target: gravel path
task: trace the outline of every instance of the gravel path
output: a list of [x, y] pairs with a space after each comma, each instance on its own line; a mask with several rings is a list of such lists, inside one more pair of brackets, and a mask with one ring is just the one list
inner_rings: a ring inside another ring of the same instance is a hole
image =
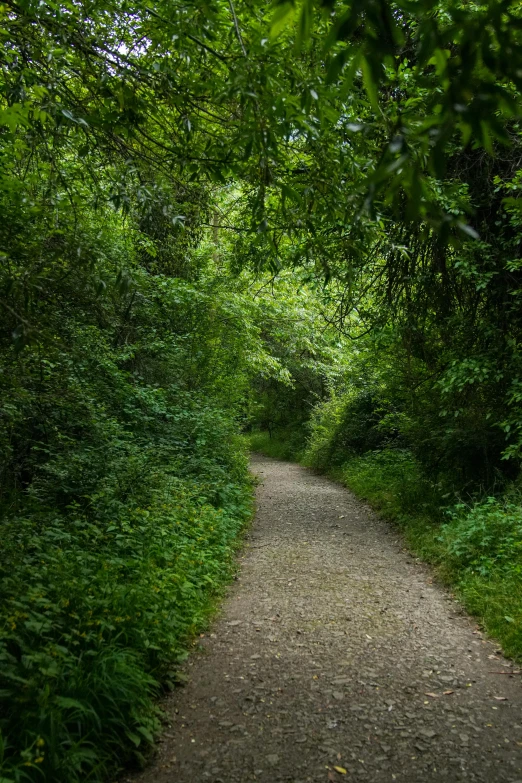
[[410, 783], [470, 781], [522, 783], [522, 690], [519, 677], [508, 675], [513, 669], [445, 591], [431, 581], [430, 571], [405, 551], [397, 534], [343, 488], [296, 465], [255, 456], [252, 467], [260, 480], [257, 516], [242, 557], [240, 578], [232, 587], [211, 633], [201, 640], [204, 654], [192, 656], [185, 669], [189, 681], [166, 701], [169, 724], [154, 764], [132, 780], [141, 783], [244, 783], [248, 781], [300, 783], [338, 781], [404, 781]]

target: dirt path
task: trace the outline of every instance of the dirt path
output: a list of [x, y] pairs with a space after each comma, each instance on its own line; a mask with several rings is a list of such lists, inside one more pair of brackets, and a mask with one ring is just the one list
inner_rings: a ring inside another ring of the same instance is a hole
[[234, 584], [210, 636], [201, 640], [206, 653], [193, 656], [186, 668], [190, 681], [166, 703], [171, 725], [163, 739], [155, 764], [132, 781], [142, 783], [208, 783], [364, 781], [375, 783], [382, 781], [477, 781], [522, 783], [522, 690], [519, 677], [506, 674], [513, 668], [480, 633], [445, 592], [431, 583], [430, 570], [405, 553], [397, 535], [344, 489], [297, 466], [256, 456], [252, 466], [262, 482], [258, 490], [258, 512], [242, 560], [240, 579]]

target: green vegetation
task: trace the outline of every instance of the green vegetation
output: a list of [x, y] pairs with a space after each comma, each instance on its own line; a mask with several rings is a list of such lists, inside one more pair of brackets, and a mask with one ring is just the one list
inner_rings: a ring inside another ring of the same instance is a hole
[[299, 438], [300, 432], [295, 433], [293, 430], [283, 431], [278, 431], [276, 437], [271, 437], [268, 432], [256, 430], [249, 435], [247, 439], [248, 446], [251, 451], [258, 452], [276, 459], [295, 461], [300, 461], [302, 445]]
[[519, 3], [448, 0], [237, 2], [93, 0], [82, 3], [9, 0], [0, 5], [0, 550], [0, 783], [103, 781], [128, 761], [144, 759], [158, 723], [153, 696], [176, 681], [176, 669], [197, 629], [203, 626], [233, 568], [233, 553], [252, 509], [243, 431], [254, 447], [332, 472], [402, 525], [415, 549], [439, 565], [508, 651], [520, 656], [520, 462], [522, 450], [521, 170], [522, 15]]
[[[191, 281], [147, 271], [138, 255], [143, 236], [128, 218], [125, 224], [112, 212], [83, 210], [76, 218], [74, 242], [66, 220], [44, 225], [45, 206], [13, 204], [6, 199], [3, 203], [3, 246], [22, 247], [28, 224], [32, 223], [31, 258], [43, 259], [38, 272], [39, 294], [29, 309], [37, 335], [19, 348], [9, 332], [16, 331], [16, 315], [4, 334], [1, 357], [2, 413], [0, 432], [3, 449], [1, 502], [3, 507], [1, 578], [2, 622], [0, 649], [4, 778], [24, 779], [32, 768], [49, 780], [74, 781], [88, 774], [100, 776], [147, 746], [158, 724], [153, 700], [160, 685], [175, 679], [175, 665], [194, 632], [201, 627], [231, 569], [231, 556], [251, 508], [246, 459], [235, 434], [237, 411], [255, 344], [238, 327], [239, 294], [235, 299], [208, 261]], [[27, 269], [22, 259], [5, 270], [4, 291], [11, 271], [11, 302], [20, 308]], [[79, 246], [89, 259], [83, 266], [77, 262]]]

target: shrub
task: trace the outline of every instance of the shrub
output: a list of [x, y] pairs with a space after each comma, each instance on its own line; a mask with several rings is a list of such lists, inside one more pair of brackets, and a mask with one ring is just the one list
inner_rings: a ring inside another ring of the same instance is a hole
[[246, 436], [246, 440], [249, 447], [252, 451], [261, 453], [267, 456], [283, 460], [291, 460], [300, 461], [303, 452], [306, 444], [305, 436], [302, 429], [288, 429], [276, 430], [271, 436], [268, 432], [256, 431], [250, 433]]
[[95, 498], [96, 514], [86, 515], [80, 506], [71, 506], [66, 516], [46, 514], [14, 518], [3, 524], [2, 541], [0, 655], [0, 726], [3, 736], [3, 778], [17, 780], [75, 781], [99, 778], [130, 757], [141, 757], [159, 723], [153, 699], [161, 683], [167, 682], [190, 637], [201, 627], [223, 582], [230, 576], [237, 535], [251, 511], [248, 484], [229, 481], [213, 488], [223, 496], [221, 506], [201, 500], [209, 488], [192, 481], [166, 477], [151, 493], [142, 492], [143, 506], [133, 500], [124, 504], [109, 497]]
[[313, 411], [310, 424], [310, 438], [308, 443], [306, 461], [313, 466], [321, 469], [341, 466], [349, 457], [379, 450], [388, 445], [398, 441], [398, 415], [394, 411], [392, 405], [381, 397], [378, 389], [353, 389], [349, 393], [331, 394], [330, 398], [318, 405]]
[[459, 504], [450, 511], [451, 521], [443, 527], [441, 538], [452, 566], [460, 571], [469, 570], [482, 576], [488, 576], [495, 572], [504, 572], [522, 577], [522, 511], [521, 504], [505, 499], [489, 497], [484, 501], [471, 506]]

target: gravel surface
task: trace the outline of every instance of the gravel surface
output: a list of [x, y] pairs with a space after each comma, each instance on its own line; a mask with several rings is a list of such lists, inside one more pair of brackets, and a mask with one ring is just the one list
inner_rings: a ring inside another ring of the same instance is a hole
[[203, 654], [193, 655], [184, 668], [189, 682], [166, 699], [168, 725], [153, 765], [132, 779], [133, 783], [218, 783], [273, 782], [384, 781], [477, 781], [522, 783], [522, 689], [515, 668], [441, 587], [432, 583], [431, 570], [409, 555], [397, 533], [341, 487], [296, 465], [254, 456], [253, 469], [260, 479], [257, 516], [242, 555], [240, 577], [232, 587], [211, 633], [200, 640]]

